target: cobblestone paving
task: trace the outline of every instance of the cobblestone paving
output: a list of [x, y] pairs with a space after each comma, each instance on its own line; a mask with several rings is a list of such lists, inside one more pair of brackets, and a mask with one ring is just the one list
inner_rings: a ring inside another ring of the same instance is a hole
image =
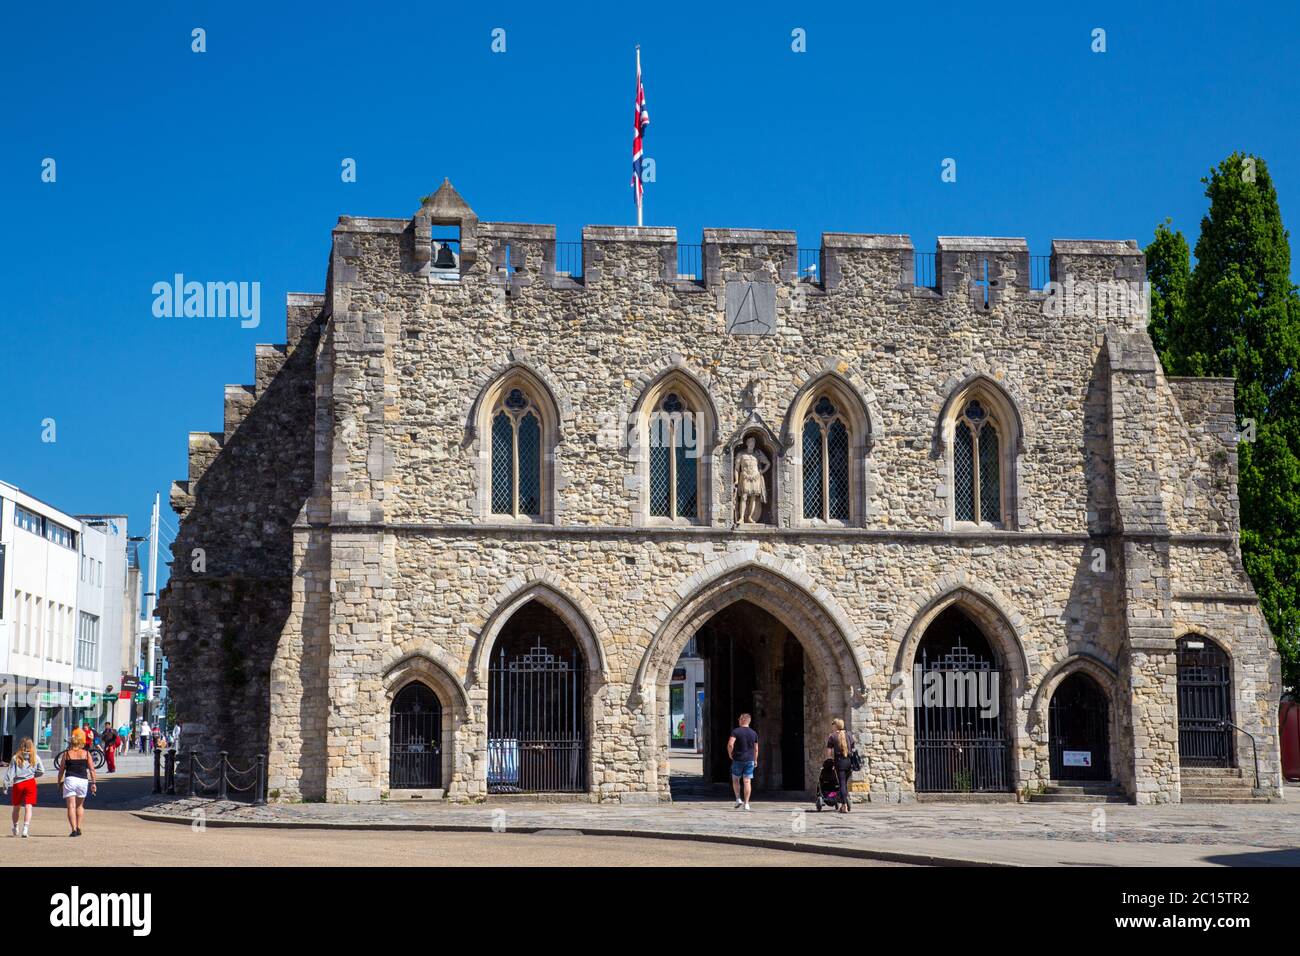
[[959, 804], [859, 805], [850, 816], [816, 811], [801, 802], [755, 803], [753, 812], [735, 811], [726, 803], [683, 802], [640, 807], [585, 804], [503, 803], [469, 807], [440, 804], [275, 804], [263, 807], [198, 800], [139, 800], [136, 809], [188, 819], [200, 808], [209, 822], [383, 828], [491, 828], [494, 824], [507, 830], [556, 829], [684, 834], [705, 838], [740, 838], [989, 862], [1061, 862], [1129, 864], [1219, 862], [1229, 853], [1244, 863], [1300, 863], [1300, 799], [1269, 805], [1188, 805], [1149, 807], [1122, 805], [963, 805]]

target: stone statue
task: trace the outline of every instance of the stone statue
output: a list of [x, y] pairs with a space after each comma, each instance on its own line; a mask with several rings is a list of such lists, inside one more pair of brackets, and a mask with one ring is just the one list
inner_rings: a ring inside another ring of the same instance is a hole
[[756, 448], [756, 438], [751, 435], [745, 439], [745, 448], [737, 448], [734, 455], [734, 476], [736, 523], [758, 523], [768, 499], [765, 475], [771, 468], [771, 461], [762, 451]]

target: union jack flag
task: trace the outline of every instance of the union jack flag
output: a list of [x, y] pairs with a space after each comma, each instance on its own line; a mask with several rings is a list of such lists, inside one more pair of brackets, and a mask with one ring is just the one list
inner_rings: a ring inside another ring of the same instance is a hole
[[633, 171], [632, 184], [634, 189], [637, 208], [641, 210], [643, 195], [642, 167], [644, 132], [650, 121], [646, 105], [644, 89], [642, 82], [639, 47], [637, 47], [637, 70], [633, 148], [632, 165]]

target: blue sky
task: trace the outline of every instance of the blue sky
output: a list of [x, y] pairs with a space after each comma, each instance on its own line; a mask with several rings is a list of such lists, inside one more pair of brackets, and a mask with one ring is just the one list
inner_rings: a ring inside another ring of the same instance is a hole
[[[574, 4], [231, 3], [157, 4], [8, 4], [0, 22], [0, 71], [6, 114], [0, 133], [0, 262], [4, 263], [3, 413], [0, 417], [0, 477], [70, 512], [126, 512], [133, 533], [145, 533], [154, 491], [166, 498], [170, 480], [186, 475], [186, 433], [221, 429], [223, 385], [253, 380], [253, 343], [282, 341], [284, 293], [322, 290], [331, 229], [338, 215], [406, 216], [448, 175], [483, 219], [555, 223], [561, 239], [578, 239], [582, 224], [634, 222], [629, 176], [634, 44], [640, 42], [651, 122], [646, 145], [658, 178], [647, 186], [646, 225], [677, 225], [682, 242], [698, 242], [702, 226], [791, 227], [810, 248], [824, 231], [905, 232], [925, 251], [939, 234], [1025, 236], [1035, 254], [1046, 254], [1052, 238], [1149, 238], [1166, 216], [1194, 240], [1205, 205], [1199, 177], [1235, 148], [1254, 152], [1268, 161], [1288, 225], [1300, 223], [1300, 77], [1293, 56], [1300, 6], [1293, 3], [892, 4], [604, 4], [588, 10]], [[261, 282], [262, 325], [245, 330], [233, 319], [154, 318], [152, 285], [179, 272], [192, 279]], [[957, 182], [940, 182], [941, 161], [957, 160]], [[190, 52], [193, 28], [206, 30], [207, 53]], [[357, 182], [340, 181], [345, 156], [357, 160]], [[793, 29], [806, 30], [807, 53], [791, 52]], [[40, 181], [45, 157], [57, 161], [57, 182]], [[493, 29], [506, 30], [506, 53], [491, 52]], [[1106, 53], [1090, 51], [1096, 27], [1106, 29]], [[56, 420], [57, 442], [40, 441], [45, 418]]]

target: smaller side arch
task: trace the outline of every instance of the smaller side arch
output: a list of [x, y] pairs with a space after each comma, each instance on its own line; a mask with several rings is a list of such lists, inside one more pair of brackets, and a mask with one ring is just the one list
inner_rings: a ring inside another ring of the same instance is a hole
[[584, 654], [588, 672], [598, 677], [601, 684], [609, 682], [609, 671], [604, 646], [610, 635], [595, 607], [585, 597], [571, 598], [561, 588], [555, 577], [548, 572], [530, 572], [529, 576], [512, 578], [491, 602], [492, 609], [477, 632], [470, 654], [466, 674], [466, 685], [486, 686], [490, 651], [502, 629], [518, 610], [534, 600], [556, 613], [568, 628]]
[[979, 582], [963, 573], [943, 578], [929, 596], [919, 600], [915, 599], [901, 609], [894, 636], [898, 648], [894, 662], [895, 682], [909, 674], [917, 648], [930, 624], [942, 611], [957, 604], [980, 625], [986, 636], [999, 652], [1012, 676], [1014, 695], [1023, 694], [1028, 678], [1037, 666], [1037, 653], [1027, 649], [1025, 620], [1018, 612], [1004, 610], [1012, 605], [997, 589]]
[[1030, 703], [1028, 716], [1030, 733], [1045, 732], [1048, 725], [1048, 707], [1057, 687], [1070, 675], [1079, 671], [1086, 673], [1096, 681], [1106, 694], [1113, 709], [1117, 701], [1119, 675], [1115, 664], [1090, 654], [1075, 653], [1058, 662], [1038, 683]]
[[429, 648], [406, 653], [386, 665], [381, 677], [386, 695], [390, 699], [407, 684], [414, 680], [422, 680], [429, 684], [449, 705], [453, 704], [461, 708], [462, 713], [468, 714], [470, 707], [469, 699], [460, 681], [455, 678], [455, 670], [446, 656], [440, 649]]

